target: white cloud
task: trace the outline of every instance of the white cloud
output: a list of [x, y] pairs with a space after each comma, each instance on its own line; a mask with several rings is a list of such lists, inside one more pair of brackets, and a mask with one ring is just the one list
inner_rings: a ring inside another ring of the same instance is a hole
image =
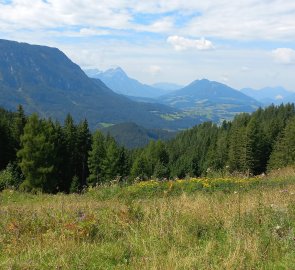
[[211, 41], [204, 39], [206, 38], [196, 39], [190, 39], [175, 35], [176, 36], [170, 36], [167, 38], [167, 42], [173, 46], [175, 50], [180, 51], [186, 50], [189, 49], [206, 50], [210, 50], [214, 49], [214, 47]]
[[157, 20], [147, 25], [133, 25], [133, 30], [146, 32], [159, 33], [168, 33], [174, 29], [174, 23], [172, 18], [168, 17], [164, 17], [164, 18]]
[[[109, 35], [110, 33], [110, 31], [97, 29], [89, 28], [82, 28], [78, 31], [70, 31], [62, 32], [63, 37], [64, 36], [71, 37], [87, 37], [96, 36]], [[59, 32], [53, 31], [49, 32], [53, 34], [55, 33], [57, 35], [61, 35], [61, 33]]]
[[288, 48], [278, 48], [272, 51], [272, 53], [273, 57], [275, 61], [275, 62], [288, 65], [291, 64], [295, 64], [295, 50]]
[[[295, 0], [243, 0], [235, 1], [225, 0], [189, 1], [177, 0], [150, 0], [146, 1], [130, 0], [46, 0], [11, 0], [12, 4], [5, 4], [0, 0], [0, 32], [1, 38], [12, 39], [37, 44], [55, 46], [66, 52], [74, 61], [83, 66], [96, 66], [106, 69], [113, 65], [120, 65], [135, 78], [147, 82], [153, 82], [157, 79], [169, 81], [177, 81], [183, 85], [191, 80], [202, 77], [217, 80], [229, 80], [236, 87], [244, 87], [251, 83], [253, 87], [260, 88], [269, 84], [276, 85], [281, 84], [288, 88], [295, 89], [294, 82], [294, 65], [281, 71], [282, 65], [273, 65], [272, 57], [279, 63], [290, 64], [295, 62], [293, 49], [280, 48], [293, 46], [295, 34], [294, 18], [295, 14]], [[168, 50], [169, 46], [178, 50], [188, 50], [182, 54], [176, 54]], [[268, 43], [270, 39], [277, 49], [270, 53]], [[207, 54], [202, 53], [201, 49], [211, 49], [215, 46], [219, 48]], [[221, 76], [225, 69], [229, 76]], [[104, 36], [100, 38], [91, 38], [94, 36]], [[203, 36], [209, 39], [198, 39]], [[67, 37], [76, 37], [68, 40]], [[253, 42], [240, 42], [240, 40]], [[157, 34], [149, 35], [148, 32]]]
[[[174, 34], [181, 36], [187, 33], [193, 36], [219, 37], [224, 39], [271, 40], [286, 40], [293, 41], [295, 34], [294, 20], [295, 12], [295, 0], [241, 0], [237, 1], [221, 0], [195, 1], [171, 0], [151, 0], [147, 1], [129, 0], [102, 0], [98, 1], [92, 0], [77, 1], [67, 0], [33, 0], [12, 0], [10, 5], [0, 2], [0, 31], [13, 31], [21, 29], [30, 30], [72, 26], [86, 28], [105, 28], [157, 32], [165, 33], [169, 35]], [[137, 14], [155, 14], [165, 14], [162, 18], [156, 17], [146, 28], [138, 20], [134, 20]]]
[[208, 0], [207, 7], [200, 8], [201, 16], [198, 16], [192, 19], [184, 29], [184, 31], [196, 36], [211, 36], [227, 39], [250, 40], [294, 40], [295, 30], [294, 24], [295, 8], [295, 1], [291, 0], [259, 0], [241, 0], [237, 1], [221, 0]]

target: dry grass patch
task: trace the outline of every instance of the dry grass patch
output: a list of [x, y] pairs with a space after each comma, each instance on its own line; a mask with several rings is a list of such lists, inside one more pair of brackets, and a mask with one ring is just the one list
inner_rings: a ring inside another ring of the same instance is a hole
[[107, 200], [97, 200], [94, 194], [74, 195], [26, 195], [15, 192], [6, 191], [0, 195], [1, 202], [0, 237], [0, 269], [7, 269], [205, 269], [291, 269], [295, 264], [295, 241], [294, 237], [295, 221], [295, 184], [288, 183], [283, 186], [268, 188], [259, 187], [250, 191], [214, 192], [199, 191], [190, 194], [184, 193], [177, 196], [169, 196], [135, 199], [114, 197]]

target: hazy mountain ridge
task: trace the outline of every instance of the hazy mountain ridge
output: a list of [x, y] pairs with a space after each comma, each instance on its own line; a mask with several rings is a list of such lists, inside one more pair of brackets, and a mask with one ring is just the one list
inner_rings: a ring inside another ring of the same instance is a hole
[[223, 119], [231, 119], [236, 113], [245, 112], [252, 112], [262, 105], [258, 101], [224, 84], [206, 79], [193, 81], [190, 85], [166, 95], [161, 96], [157, 101], [170, 106], [185, 111], [187, 115], [200, 115], [208, 118], [215, 122], [219, 122]]
[[295, 102], [295, 93], [280, 86], [276, 86], [278, 87], [265, 87], [261, 89], [245, 88], [241, 89], [241, 92], [255, 99], [265, 105], [276, 104], [286, 103], [291, 102]]
[[129, 96], [143, 97], [152, 98], [160, 96], [168, 92], [169, 91], [150, 86], [146, 84], [141, 83], [138, 81], [129, 77], [122, 68], [118, 67], [116, 68], [112, 68], [107, 70], [103, 72], [98, 70], [93, 69], [87, 70], [86, 68], [85, 72], [89, 77], [99, 79], [105, 83], [108, 87], [117, 93]]
[[[156, 86], [168, 89], [165, 94], [160, 96], [146, 97], [142, 96], [142, 86], [145, 85], [138, 82], [137, 80], [133, 85], [134, 80], [129, 78], [127, 74], [120, 68], [110, 69], [104, 72], [97, 70], [89, 70], [89, 76], [100, 78], [108, 85], [114, 87], [119, 87], [118, 84], [122, 88], [126, 86], [121, 92], [129, 98], [135, 101], [153, 103], [160, 103], [181, 110], [181, 111], [175, 114], [166, 114], [166, 120], [173, 120], [187, 116], [194, 117], [204, 117], [218, 123], [224, 119], [232, 119], [235, 114], [241, 112], [252, 112], [263, 104], [259, 102], [235, 89], [223, 84], [205, 79], [193, 81], [192, 83], [184, 87], [175, 84], [163, 83], [155, 84]], [[128, 90], [128, 85], [133, 84], [129, 88], [133, 91]]]
[[[195, 81], [179, 90], [169, 91], [157, 98], [138, 97], [138, 89], [132, 89], [136, 92], [134, 97], [117, 94], [110, 89], [99, 79], [91, 79], [63, 53], [57, 49], [44, 46], [38, 46], [4, 40], [0, 40], [0, 106], [14, 111], [18, 104], [23, 104], [27, 113], [37, 112], [43, 117], [51, 117], [62, 121], [67, 113], [71, 113], [76, 121], [87, 118], [92, 129], [125, 122], [133, 122], [145, 128], [158, 128], [170, 130], [186, 129], [202, 122], [210, 120], [219, 123], [224, 119], [230, 120], [239, 112], [252, 112], [262, 104], [241, 92], [226, 85], [205, 79]], [[103, 72], [96, 70], [91, 71], [92, 75], [102, 74], [119, 85], [126, 79], [142, 86], [138, 81], [129, 78], [120, 67]], [[156, 89], [145, 85], [149, 88]]]

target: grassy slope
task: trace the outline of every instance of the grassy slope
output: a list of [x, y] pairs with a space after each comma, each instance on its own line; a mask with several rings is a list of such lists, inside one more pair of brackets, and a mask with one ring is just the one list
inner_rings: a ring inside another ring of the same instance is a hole
[[160, 183], [152, 182], [136, 184], [128, 187], [102, 187], [94, 189], [83, 195], [36, 195], [22, 194], [11, 191], [5, 191], [0, 194], [0, 269], [213, 269], [293, 269], [295, 262], [295, 241], [294, 237], [295, 223], [295, 177], [281, 177], [275, 176], [270, 179], [252, 179], [250, 185], [246, 185], [246, 180], [232, 179], [215, 181], [209, 179]]

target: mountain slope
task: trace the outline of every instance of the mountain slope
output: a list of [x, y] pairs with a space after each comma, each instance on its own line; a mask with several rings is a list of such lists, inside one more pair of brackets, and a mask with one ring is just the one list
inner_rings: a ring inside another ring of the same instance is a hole
[[145, 84], [143, 84], [136, 80], [128, 77], [126, 73], [119, 67], [114, 69], [109, 69], [104, 72], [98, 70], [92, 69], [84, 71], [89, 77], [99, 79], [105, 83], [108, 87], [117, 93], [122, 94], [128, 96], [143, 97], [152, 98], [160, 96], [168, 92], [168, 91], [150, 86]]
[[183, 110], [192, 115], [202, 115], [207, 117], [216, 122], [223, 119], [231, 119], [234, 114], [241, 112], [251, 112], [258, 108], [261, 104], [252, 98], [226, 85], [216, 82], [204, 79], [202, 80], [197, 80], [185, 87], [179, 90], [177, 90], [169, 94], [161, 96], [158, 100], [158, 102]]
[[63, 120], [67, 113], [71, 113], [75, 120], [88, 119], [91, 128], [100, 127], [102, 123], [107, 123], [134, 122], [140, 125], [152, 128], [163, 128], [172, 129], [187, 128], [201, 121], [195, 118], [184, 118], [173, 121], [168, 121], [164, 119], [163, 115], [177, 113], [177, 110], [161, 105], [135, 102], [110, 90], [105, 84], [98, 80], [92, 80], [75, 64], [63, 53], [57, 49], [43, 46], [30, 45], [25, 43], [20, 43], [12, 41], [0, 40], [0, 106], [13, 110], [21, 103], [27, 113], [37, 112], [43, 117], [52, 117], [59, 120]]
[[131, 149], [131, 148], [142, 147], [148, 144], [150, 140], [167, 140], [171, 139], [175, 137], [177, 133], [158, 129], [147, 129], [137, 125], [134, 123], [124, 123], [115, 125], [102, 129], [103, 134], [109, 134], [121, 145]]

